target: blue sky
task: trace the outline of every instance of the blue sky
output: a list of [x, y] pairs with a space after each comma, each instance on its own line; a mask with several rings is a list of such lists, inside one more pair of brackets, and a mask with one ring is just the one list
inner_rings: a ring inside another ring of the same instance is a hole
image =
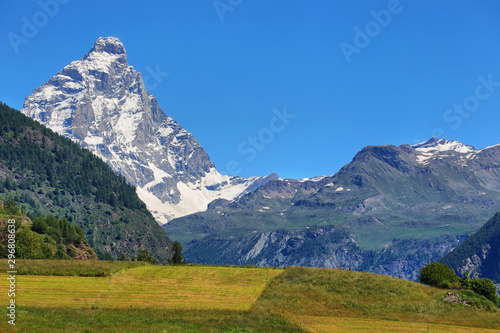
[[385, 1], [181, 0], [129, 2], [108, 1], [41, 0], [37, 1], [3, 1], [0, 6], [0, 100], [16, 108], [21, 108], [25, 98], [71, 61], [79, 59], [88, 52], [99, 35], [119, 37], [127, 50], [129, 63], [145, 75], [157, 71], [156, 78], [150, 75], [149, 87], [166, 113], [194, 135], [207, 151], [219, 170], [244, 176], [265, 175], [274, 172], [285, 178], [300, 178], [335, 173], [366, 145], [417, 143], [436, 136], [457, 140], [481, 148], [500, 143], [500, 1], [443, 1], [417, 0]]

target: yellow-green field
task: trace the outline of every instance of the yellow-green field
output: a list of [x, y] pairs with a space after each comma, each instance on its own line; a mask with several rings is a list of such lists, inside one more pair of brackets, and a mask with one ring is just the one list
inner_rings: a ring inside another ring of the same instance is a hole
[[[48, 303], [68, 308], [82, 308], [94, 306], [109, 309], [147, 308], [166, 309], [191, 309], [248, 310], [257, 299], [266, 285], [266, 271], [258, 268], [209, 267], [197, 266], [146, 266], [120, 271], [108, 277], [43, 276], [19, 275], [17, 283], [19, 292], [16, 302], [38, 308], [45, 308]], [[280, 274], [281, 270], [269, 270], [270, 278]]]
[[424, 322], [407, 322], [387, 320], [368, 319], [362, 318], [336, 317], [327, 317], [301, 316], [296, 318], [302, 327], [307, 327], [308, 331], [320, 333], [328, 332], [373, 333], [382, 333], [419, 332], [446, 333], [462, 333], [499, 332], [495, 329], [490, 329], [438, 324], [432, 324]]
[[[223, 331], [242, 332], [427, 332], [428, 324], [430, 332], [495, 332], [500, 326], [500, 312], [494, 309], [487, 310], [447, 303], [443, 298], [447, 290], [432, 288], [415, 283], [379, 275], [339, 270], [304, 268], [275, 269], [232, 267], [188, 266], [138, 266], [129, 268], [119, 263], [105, 263], [114, 267], [107, 270], [115, 273], [104, 277], [16, 275], [16, 327], [8, 326], [4, 308], [0, 331], [16, 332], [219, 332]], [[58, 270], [68, 272], [82, 262], [53, 263], [58, 269], [46, 269], [52, 263], [45, 261], [40, 263], [24, 262], [32, 266], [38, 265], [56, 275]], [[5, 290], [3, 305], [7, 306], [7, 276], [4, 272], [0, 277], [0, 289]]]

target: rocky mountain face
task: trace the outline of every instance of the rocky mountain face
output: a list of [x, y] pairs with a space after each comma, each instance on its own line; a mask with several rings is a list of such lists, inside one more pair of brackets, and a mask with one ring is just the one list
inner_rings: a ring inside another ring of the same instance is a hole
[[81, 59], [72, 62], [44, 84], [36, 89], [32, 95], [26, 98], [22, 111], [26, 115], [40, 122], [60, 134], [73, 140], [93, 152], [136, 187], [139, 197], [144, 201], [159, 223], [165, 223], [173, 218], [205, 210], [208, 203], [217, 198], [233, 199], [255, 185], [277, 178], [276, 174], [264, 178], [256, 177], [247, 179], [220, 175], [207, 154], [194, 137], [170, 117], [163, 112], [154, 96], [147, 91], [141, 74], [128, 64], [125, 48], [116, 37], [98, 38], [88, 54]]
[[415, 268], [428, 261], [436, 261], [444, 254], [452, 250], [459, 242], [459, 237], [447, 235], [425, 239], [395, 240], [390, 247], [380, 250], [370, 250], [361, 248], [350, 231], [342, 227], [326, 226], [328, 227], [312, 227], [308, 229], [294, 232], [283, 229], [273, 231], [259, 232], [252, 235], [242, 236], [231, 239], [212, 236], [190, 242], [187, 254], [189, 262], [219, 264], [271, 266], [277, 267], [296, 266], [306, 266], [363, 270], [412, 280], [416, 280]]
[[[423, 265], [436, 260], [450, 251], [462, 240], [477, 229], [500, 208], [500, 145], [478, 150], [456, 141], [432, 139], [416, 146], [370, 146], [363, 149], [335, 175], [305, 180], [274, 180], [235, 200], [216, 200], [209, 205], [207, 211], [176, 219], [164, 227], [170, 236], [185, 243], [185, 257], [194, 262], [212, 263], [219, 260], [219, 254], [225, 255], [225, 263], [286, 265], [293, 264], [334, 267], [343, 263], [354, 268], [414, 279]], [[339, 242], [338, 233], [344, 235]]]
[[476, 232], [458, 246], [451, 252], [438, 261], [451, 267], [462, 277], [467, 270], [472, 278], [488, 278], [496, 283], [500, 283], [500, 213], [496, 213], [491, 219]]

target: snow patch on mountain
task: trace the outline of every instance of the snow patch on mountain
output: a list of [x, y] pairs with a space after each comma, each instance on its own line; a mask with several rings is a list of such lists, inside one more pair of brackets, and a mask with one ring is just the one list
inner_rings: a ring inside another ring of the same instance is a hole
[[412, 146], [415, 150], [426, 153], [437, 153], [447, 151], [453, 151], [461, 153], [467, 153], [476, 151], [476, 149], [472, 146], [464, 144], [458, 141], [455, 141], [443, 139], [432, 138], [424, 142]]
[[319, 176], [308, 178], [303, 178], [298, 181], [301, 182], [308, 182], [306, 181], [318, 182], [326, 178], [334, 176], [332, 175], [327, 175], [325, 176]]
[[[231, 200], [246, 192], [247, 189], [256, 182], [262, 179], [261, 177], [252, 177], [247, 179], [243, 179], [238, 177], [232, 177], [220, 174], [214, 167], [205, 176], [193, 182], [178, 182], [174, 188], [180, 193], [180, 201], [174, 205], [166, 205], [156, 198], [152, 198], [148, 191], [150, 187], [161, 182], [157, 179], [144, 187], [138, 189], [138, 196], [147, 203], [151, 203], [147, 206], [159, 222], [168, 223], [168, 217], [180, 217], [197, 212], [205, 211], [209, 203], [217, 199], [224, 199]], [[159, 177], [166, 175], [158, 172]]]
[[442, 154], [448, 152], [456, 152], [462, 154], [468, 154], [462, 158], [466, 160], [473, 158], [478, 151], [472, 146], [464, 144], [458, 141], [455, 141], [443, 139], [438, 139], [434, 137], [426, 141], [412, 146], [415, 150], [421, 153], [415, 157], [420, 164], [428, 164], [431, 159], [442, 158]]

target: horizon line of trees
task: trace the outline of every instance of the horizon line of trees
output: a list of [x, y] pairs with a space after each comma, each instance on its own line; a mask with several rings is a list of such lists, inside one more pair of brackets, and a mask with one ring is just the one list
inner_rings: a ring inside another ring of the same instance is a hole
[[[187, 264], [182, 255], [182, 246], [179, 241], [174, 241], [172, 248], [173, 256], [168, 260], [169, 264], [174, 265], [183, 265]], [[138, 261], [147, 262], [151, 264], [156, 265], [158, 260], [152, 256], [147, 249], [139, 249], [137, 256], [137, 260], [135, 256], [129, 257], [130, 261]], [[103, 256], [103, 260], [107, 260], [111, 261], [115, 260], [109, 252], [105, 252]], [[122, 251], [118, 260], [121, 261], [127, 261], [127, 258]]]

